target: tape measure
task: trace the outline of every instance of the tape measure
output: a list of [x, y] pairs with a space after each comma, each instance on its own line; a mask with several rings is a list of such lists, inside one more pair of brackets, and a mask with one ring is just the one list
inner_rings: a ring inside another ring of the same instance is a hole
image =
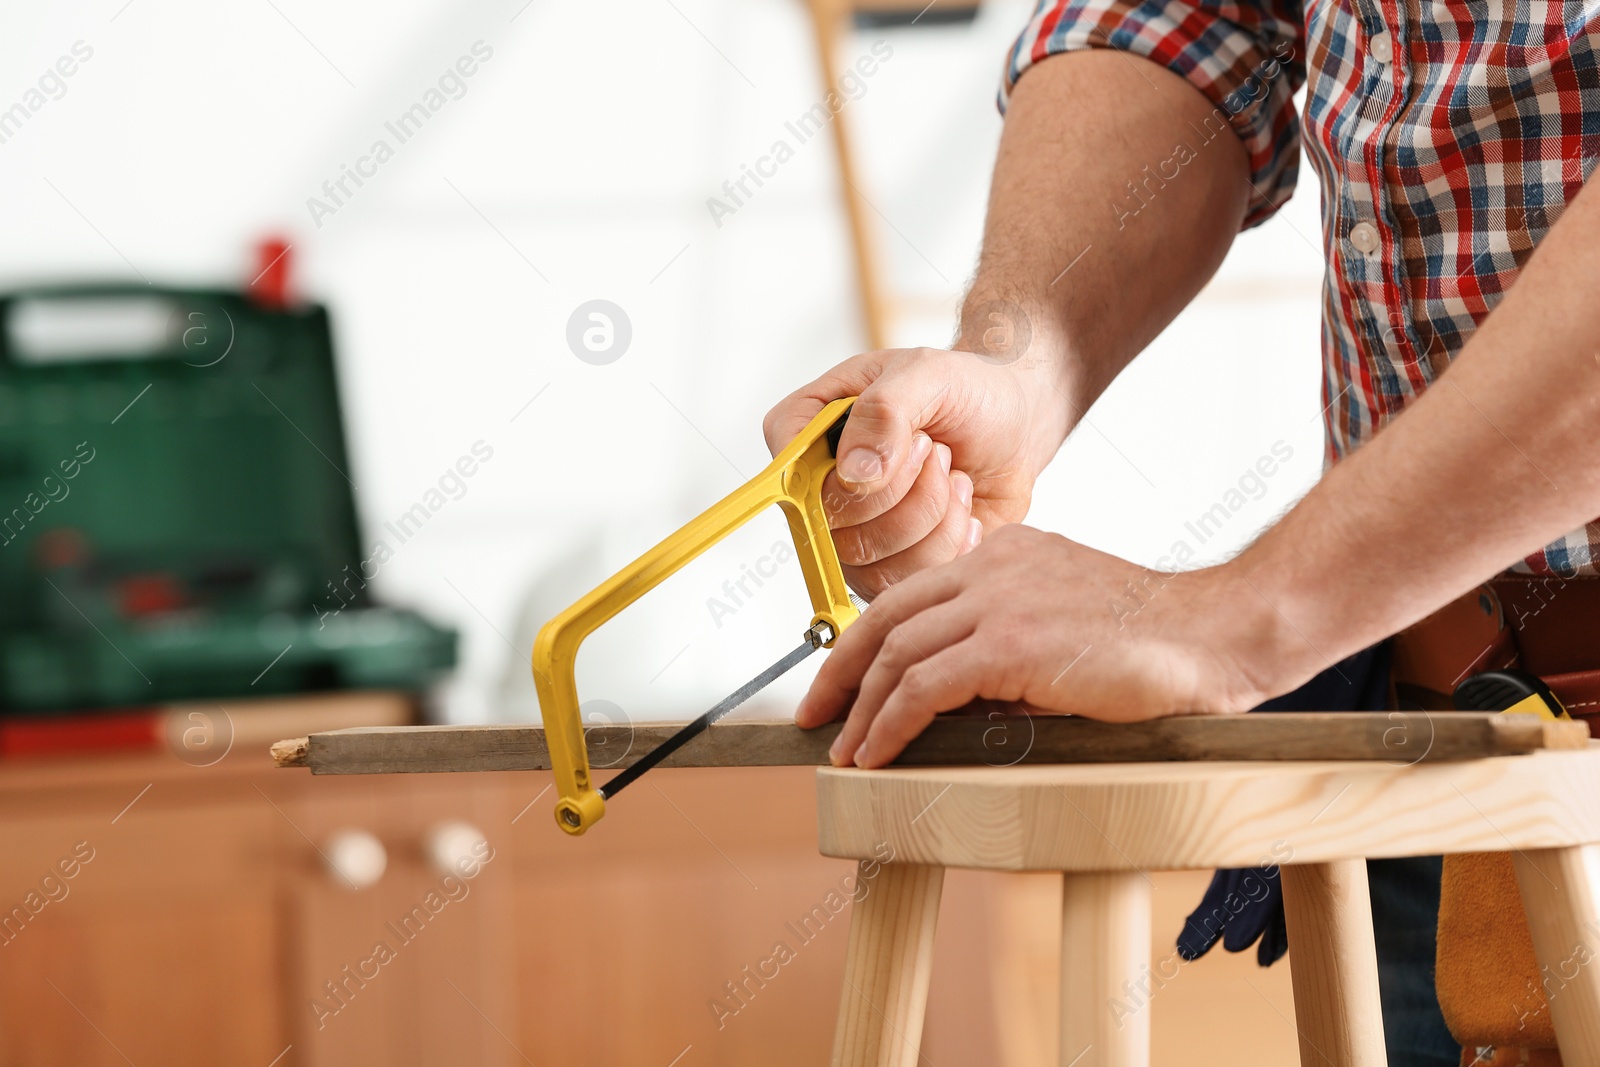
[[1530, 672], [1518, 669], [1508, 669], [1482, 672], [1471, 676], [1458, 685], [1451, 696], [1455, 710], [1534, 714], [1550, 720], [1571, 720], [1566, 709], [1544, 681]]

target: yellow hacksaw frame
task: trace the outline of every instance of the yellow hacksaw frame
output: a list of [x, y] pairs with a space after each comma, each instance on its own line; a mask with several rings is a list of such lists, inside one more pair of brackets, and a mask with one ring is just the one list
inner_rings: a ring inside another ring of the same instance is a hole
[[822, 500], [824, 479], [835, 466], [839, 437], [854, 396], [829, 403], [763, 471], [548, 622], [538, 633], [532, 651], [532, 666], [549, 754], [559, 794], [556, 810], [557, 825], [570, 834], [582, 834], [603, 816], [606, 802], [592, 781], [575, 679], [575, 662], [579, 646], [590, 634], [656, 586], [771, 505], [779, 505], [787, 520], [815, 614], [811, 625], [826, 624], [832, 635], [824, 644], [828, 647], [857, 616], [829, 530]]

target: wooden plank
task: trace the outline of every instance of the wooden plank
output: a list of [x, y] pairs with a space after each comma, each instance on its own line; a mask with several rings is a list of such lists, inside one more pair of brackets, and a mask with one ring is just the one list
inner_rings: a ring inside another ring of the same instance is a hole
[[[1462, 760], [1587, 745], [1589, 728], [1583, 722], [1553, 722], [1529, 715], [1412, 712], [1370, 713], [1321, 712], [1177, 717], [1137, 723], [1115, 724], [1062, 716], [941, 715], [907, 749], [896, 765], [921, 766], [1105, 763], [1208, 760], [1365, 760], [1400, 764]], [[282, 741], [271, 747], [279, 767], [309, 767], [314, 775], [550, 769], [542, 726], [506, 725], [351, 728]], [[806, 732], [785, 721], [725, 721], [714, 725], [662, 764], [669, 767], [827, 766], [827, 752], [840, 727], [837, 723]], [[590, 761], [596, 771], [624, 768], [679, 728], [678, 722], [593, 727], [586, 736]]]

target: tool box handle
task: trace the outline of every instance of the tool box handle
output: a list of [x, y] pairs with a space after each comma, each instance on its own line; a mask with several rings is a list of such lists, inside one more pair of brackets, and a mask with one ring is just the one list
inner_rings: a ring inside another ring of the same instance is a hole
[[687, 564], [774, 503], [784, 511], [815, 614], [811, 624], [826, 623], [836, 638], [857, 616], [829, 530], [822, 497], [824, 479], [834, 467], [839, 439], [854, 396], [829, 403], [763, 471], [544, 625], [533, 646], [532, 666], [550, 758], [560, 796], [556, 808], [557, 825], [570, 834], [581, 834], [602, 817], [606, 803], [592, 782], [575, 681], [575, 661], [580, 645], [591, 633]]
[[244, 302], [235, 294], [206, 290], [105, 283], [74, 286], [39, 286], [0, 293], [0, 366], [60, 365], [99, 360], [199, 359], [190, 337], [200, 331], [197, 322], [221, 333], [226, 321], [231, 336], [233, 313], [239, 312]]

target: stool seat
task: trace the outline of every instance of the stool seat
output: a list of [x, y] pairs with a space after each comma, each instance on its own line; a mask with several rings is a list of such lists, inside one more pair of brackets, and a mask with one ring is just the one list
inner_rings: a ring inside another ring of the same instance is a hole
[[[948, 768], [826, 769], [818, 771], [819, 848], [825, 855], [858, 859], [863, 892], [855, 906], [833, 1061], [837, 1065], [911, 1065], [917, 1062], [943, 868], [1064, 872], [1061, 1063], [1081, 1067], [1144, 1067], [1149, 1057], [1148, 1016], [1116, 1017], [1111, 1010], [1128, 981], [1138, 981], [1150, 963], [1149, 871], [1281, 865], [1302, 1063], [1386, 1067], [1365, 865], [1366, 858], [1511, 851], [1540, 965], [1555, 966], [1584, 944], [1600, 950], [1600, 741], [1583, 749], [1445, 762], [1421, 762], [1427, 738], [1415, 738], [1418, 761], [1189, 762]], [[1600, 967], [1584, 967], [1549, 1005], [1565, 1064], [1600, 1066]]]
[[1526, 755], [1454, 762], [1194, 762], [863, 770], [827, 768], [818, 772], [819, 848], [825, 856], [869, 859], [882, 841], [893, 845], [897, 861], [992, 870], [1174, 870], [1253, 866], [1290, 848], [1295, 862], [1549, 848], [1600, 841], [1600, 745], [1599, 740], [1579, 751], [1542, 751]]

